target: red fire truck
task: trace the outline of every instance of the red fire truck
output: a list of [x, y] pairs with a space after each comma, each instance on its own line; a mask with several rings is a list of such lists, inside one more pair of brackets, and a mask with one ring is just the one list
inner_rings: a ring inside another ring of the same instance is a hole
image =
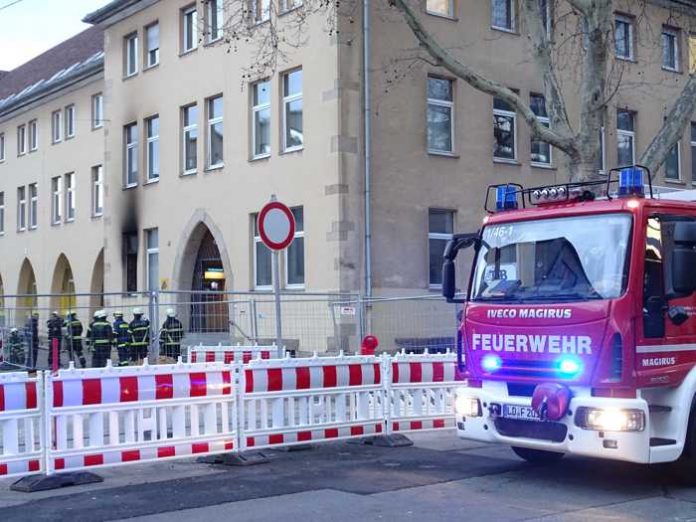
[[[457, 434], [462, 438], [510, 445], [519, 456], [529, 461], [549, 461], [571, 454], [644, 463], [696, 460], [696, 204], [653, 198], [652, 180], [646, 168], [638, 166], [611, 171], [606, 181], [565, 184], [527, 189], [513, 184], [489, 186], [485, 208], [489, 213], [480, 232], [455, 235], [445, 250], [443, 270], [443, 295], [451, 302], [465, 303], [458, 335], [458, 368], [466, 384], [456, 392]], [[474, 261], [466, 294], [456, 293], [455, 257], [463, 248], [474, 248]], [[646, 176], [648, 195], [643, 194]]]

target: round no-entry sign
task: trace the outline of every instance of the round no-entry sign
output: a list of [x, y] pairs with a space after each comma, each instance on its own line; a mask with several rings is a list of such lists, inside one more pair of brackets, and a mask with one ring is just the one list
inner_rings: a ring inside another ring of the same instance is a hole
[[264, 206], [259, 215], [258, 227], [260, 236], [264, 244], [272, 250], [282, 250], [288, 247], [292, 242], [295, 232], [295, 222], [294, 217], [289, 207], [284, 204], [277, 201], [271, 201]]

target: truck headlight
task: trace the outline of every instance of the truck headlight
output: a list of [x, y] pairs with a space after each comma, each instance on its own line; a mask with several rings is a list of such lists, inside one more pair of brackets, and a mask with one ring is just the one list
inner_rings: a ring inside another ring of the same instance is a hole
[[482, 416], [481, 404], [479, 399], [465, 395], [458, 395], [455, 402], [455, 408], [458, 415], [465, 417], [478, 417]]
[[645, 428], [645, 413], [641, 410], [633, 409], [601, 408], [579, 407], [576, 412], [575, 420], [575, 424], [584, 429], [599, 431], [619, 432], [632, 431], [643, 431]]

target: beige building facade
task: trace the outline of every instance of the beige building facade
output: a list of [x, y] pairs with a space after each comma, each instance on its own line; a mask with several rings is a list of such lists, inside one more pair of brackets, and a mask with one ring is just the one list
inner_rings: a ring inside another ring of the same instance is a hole
[[[112, 292], [124, 297], [149, 290], [267, 292], [271, 286], [270, 259], [256, 232], [255, 215], [273, 194], [292, 208], [299, 226], [292, 248], [282, 255], [281, 286], [292, 292], [366, 292], [366, 245], [370, 244], [370, 293], [379, 296], [438, 294], [441, 251], [449, 235], [480, 227], [487, 184], [509, 181], [535, 186], [565, 180], [561, 154], [531, 140], [528, 129], [514, 111], [432, 65], [413, 58], [418, 46], [398, 12], [371, 1], [368, 63], [370, 140], [366, 149], [364, 26], [358, 1], [340, 13], [331, 31], [325, 15], [311, 14], [305, 26], [306, 45], [289, 49], [262, 73], [249, 71], [257, 58], [255, 43], [229, 42], [224, 21], [231, 2], [176, 0], [116, 0], [86, 17], [99, 41], [97, 50], [80, 53], [58, 70], [41, 73], [51, 60], [29, 62], [25, 86], [14, 70], [0, 77], [0, 188], [3, 222], [0, 238], [0, 294]], [[627, 0], [616, 4], [616, 66], [624, 82], [608, 106], [603, 135], [603, 171], [638, 156], [648, 143], [689, 74], [694, 13], [685, 3], [651, 2], [639, 8]], [[515, 0], [423, 0], [423, 22], [445, 45], [460, 49], [467, 62], [528, 98], [544, 119], [543, 87], [530, 56]], [[659, 186], [692, 188], [696, 128], [687, 130], [668, 166], [656, 175]], [[303, 8], [298, 2], [281, 2], [265, 20], [264, 2], [258, 2], [256, 32], [260, 38], [268, 26], [292, 25]], [[549, 30], [562, 39], [568, 16], [549, 7]], [[577, 112], [574, 73], [570, 66], [564, 72], [571, 115]], [[30, 150], [31, 121], [38, 125], [37, 150]], [[26, 126], [27, 151], [20, 154], [21, 127]], [[84, 33], [61, 45], [78, 48]], [[66, 121], [73, 119], [75, 136], [66, 136]], [[60, 141], [52, 143], [55, 124], [63, 129]], [[70, 82], [49, 81], [62, 70]], [[36, 227], [29, 225], [34, 196]], [[366, 154], [371, 181], [365, 186]]]

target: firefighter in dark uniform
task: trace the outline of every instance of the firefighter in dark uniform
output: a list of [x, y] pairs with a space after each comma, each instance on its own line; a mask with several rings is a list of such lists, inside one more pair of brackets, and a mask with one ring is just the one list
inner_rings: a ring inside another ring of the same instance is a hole
[[10, 332], [10, 335], [7, 342], [9, 354], [9, 362], [14, 365], [18, 366], [24, 364], [24, 342], [17, 328], [13, 327]]
[[91, 323], [87, 333], [87, 337], [90, 341], [94, 352], [92, 362], [92, 367], [105, 367], [107, 362], [110, 357], [113, 338], [113, 332], [111, 324], [107, 320], [107, 315], [105, 311], [101, 310], [95, 313], [95, 320]]
[[82, 368], [86, 368], [86, 361], [83, 352], [82, 336], [83, 332], [83, 324], [78, 320], [75, 312], [69, 311], [64, 324], [66, 331], [66, 340], [69, 351], [69, 358], [71, 362], [75, 362], [75, 357], [78, 357]]
[[47, 321], [47, 325], [49, 346], [49, 353], [53, 353], [54, 342], [57, 342], [57, 351], [60, 355], [61, 347], [62, 331], [63, 325], [63, 321], [60, 317], [57, 311], [51, 313], [51, 318]]
[[24, 334], [26, 339], [26, 344], [28, 348], [27, 359], [26, 366], [35, 370], [37, 367], [37, 362], [39, 346], [39, 341], [38, 326], [39, 316], [38, 312], [34, 312], [27, 317]]
[[129, 353], [132, 334], [129, 324], [123, 319], [123, 312], [114, 312], [113, 333], [118, 352], [119, 362], [119, 366], [127, 366], [129, 363]]
[[131, 360], [134, 362], [141, 360], [147, 357], [150, 337], [150, 322], [143, 317], [143, 312], [139, 307], [133, 310], [134, 319], [129, 326], [132, 333], [131, 342]]
[[160, 347], [163, 354], [167, 357], [176, 359], [180, 356], [181, 346], [181, 341], [183, 337], [183, 324], [177, 319], [175, 310], [171, 308], [167, 310], [167, 318], [163, 324], [160, 339]]

